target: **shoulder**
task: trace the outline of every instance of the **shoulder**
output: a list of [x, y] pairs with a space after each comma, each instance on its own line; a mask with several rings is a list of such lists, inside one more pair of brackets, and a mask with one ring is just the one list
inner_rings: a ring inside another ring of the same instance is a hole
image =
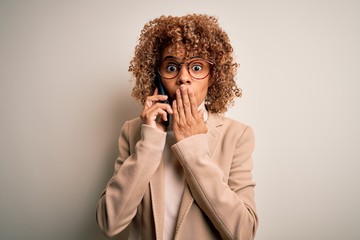
[[123, 125], [121, 131], [123, 134], [128, 135], [135, 135], [141, 131], [141, 127], [142, 123], [140, 117], [137, 117], [126, 121]]
[[249, 125], [245, 123], [214, 113], [210, 113], [212, 114], [209, 114], [209, 127], [219, 133], [222, 137], [222, 139], [227, 141], [234, 142], [253, 142], [254, 140], [254, 133], [253, 128]]
[[137, 117], [126, 121], [124, 124], [125, 127], [125, 125], [128, 126], [135, 126], [133, 127], [137, 126], [141, 126], [141, 121], [140, 117]]
[[219, 129], [221, 129], [231, 131], [236, 131], [236, 133], [243, 132], [247, 130], [252, 131], [252, 127], [251, 126], [247, 124], [219, 114], [215, 113], [210, 113], [209, 116], [209, 124]]
[[224, 124], [225, 125], [235, 128], [240, 130], [240, 129], [244, 130], [248, 128], [251, 128], [250, 125], [247, 124], [233, 119], [228, 117], [222, 116], [221, 116], [223, 120]]
[[123, 125], [123, 130], [125, 129], [129, 129], [140, 128], [142, 123], [140, 117], [137, 117], [126, 121]]

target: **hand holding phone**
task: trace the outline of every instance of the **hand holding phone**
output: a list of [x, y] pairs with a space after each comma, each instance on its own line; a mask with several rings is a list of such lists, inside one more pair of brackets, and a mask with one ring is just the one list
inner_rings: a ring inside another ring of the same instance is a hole
[[[159, 96], [160, 95], [166, 95], [169, 97], [165, 100], [160, 102], [168, 104], [171, 106], [170, 102], [170, 96], [168, 94], [161, 81], [161, 77], [160, 77], [159, 73], [156, 72], [155, 75], [155, 84], [158, 89]], [[164, 124], [167, 128], [169, 124], [170, 115], [171, 114], [167, 113], [167, 121], [164, 121]]]

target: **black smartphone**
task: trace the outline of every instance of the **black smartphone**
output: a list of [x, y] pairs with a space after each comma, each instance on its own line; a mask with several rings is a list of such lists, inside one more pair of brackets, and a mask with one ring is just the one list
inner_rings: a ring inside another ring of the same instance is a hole
[[[169, 97], [165, 100], [160, 102], [165, 103], [171, 105], [170, 102], [170, 96], [168, 94], [161, 81], [161, 78], [158, 72], [156, 72], [155, 75], [155, 85], [158, 89], [158, 94], [161, 95], [166, 95]], [[169, 124], [170, 115], [171, 114], [167, 113], [167, 121], [164, 121], [164, 124], [167, 128]]]

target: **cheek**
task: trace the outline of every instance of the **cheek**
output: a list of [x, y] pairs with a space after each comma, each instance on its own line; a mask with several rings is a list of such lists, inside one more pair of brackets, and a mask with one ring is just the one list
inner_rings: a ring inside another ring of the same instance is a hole
[[209, 85], [205, 84], [200, 86], [197, 88], [193, 90], [195, 90], [195, 94], [198, 102], [200, 104], [205, 98], [207, 94], [208, 86]]
[[210, 86], [206, 83], [204, 83], [201, 88], [201, 94], [204, 96], [208, 95], [207, 94], [208, 88]]
[[174, 97], [176, 89], [175, 83], [171, 82], [173, 81], [168, 81], [169, 80], [165, 81], [162, 81], [164, 87], [168, 93], [169, 93], [170, 97]]

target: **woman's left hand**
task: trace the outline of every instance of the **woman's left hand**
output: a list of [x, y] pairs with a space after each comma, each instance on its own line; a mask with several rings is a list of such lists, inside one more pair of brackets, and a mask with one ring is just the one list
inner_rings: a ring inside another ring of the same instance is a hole
[[181, 85], [179, 89], [176, 90], [176, 100], [174, 100], [172, 106], [174, 123], [173, 127], [175, 138], [177, 142], [182, 140], [193, 135], [207, 133], [207, 128], [203, 116], [205, 109], [198, 110], [198, 105], [193, 91], [191, 87], [185, 85]]

